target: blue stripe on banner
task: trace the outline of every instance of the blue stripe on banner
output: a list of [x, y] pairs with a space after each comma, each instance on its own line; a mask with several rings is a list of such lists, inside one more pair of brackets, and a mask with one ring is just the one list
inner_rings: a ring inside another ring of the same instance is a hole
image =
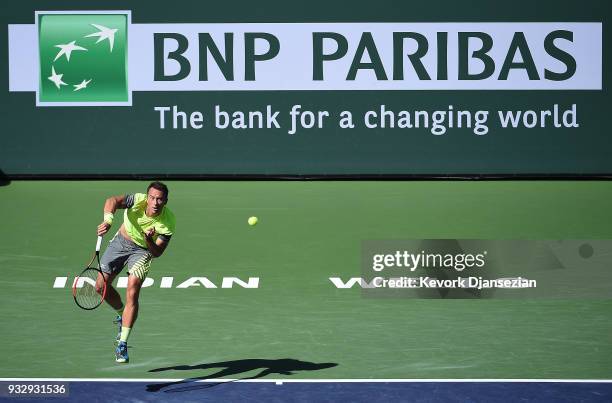
[[[512, 401], [531, 402], [612, 402], [612, 383], [526, 382], [350, 382], [287, 382], [280, 384], [269, 382], [186, 382], [158, 388], [164, 383], [156, 382], [84, 382], [69, 382], [69, 396], [50, 399], [65, 402], [105, 402], [158, 401], [171, 402], [200, 401], [300, 401], [309, 402], [342, 401], [361, 402], [382, 401], [386, 402], [393, 401], [428, 402], [434, 401], [455, 402], [508, 402]], [[40, 402], [40, 399], [28, 399], [23, 397], [18, 400], [22, 402], [28, 401]], [[154, 393], [146, 389], [160, 389]]]

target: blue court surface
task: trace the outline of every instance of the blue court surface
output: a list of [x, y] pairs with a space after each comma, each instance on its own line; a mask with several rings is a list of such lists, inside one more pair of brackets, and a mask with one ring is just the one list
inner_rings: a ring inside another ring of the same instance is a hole
[[[249, 401], [284, 402], [298, 401], [303, 402], [314, 401], [321, 402], [348, 401], [352, 402], [391, 401], [429, 402], [434, 401], [457, 402], [612, 402], [612, 381], [558, 381], [486, 380], [333, 380], [326, 381], [292, 380], [263, 380], [251, 381], [222, 379], [201, 381], [186, 380], [96, 380], [65, 380], [53, 379], [34, 382], [39, 384], [50, 382], [67, 384], [67, 396], [45, 396], [49, 400], [67, 402], [140, 402], [144, 401], [189, 402], [214, 401], [218, 402]], [[4, 380], [1, 401], [41, 401], [42, 397], [30, 398], [24, 395], [8, 397], [6, 385], [10, 383], [21, 384], [32, 384], [31, 380]]]

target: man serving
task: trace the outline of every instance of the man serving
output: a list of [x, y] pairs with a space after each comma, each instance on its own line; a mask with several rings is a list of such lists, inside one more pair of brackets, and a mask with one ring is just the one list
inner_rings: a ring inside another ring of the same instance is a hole
[[[108, 284], [105, 300], [117, 313], [116, 322], [119, 326], [118, 343], [115, 354], [117, 363], [125, 363], [129, 361], [127, 343], [131, 330], [137, 318], [139, 293], [144, 280], [148, 274], [152, 258], [162, 256], [175, 230], [175, 217], [166, 205], [168, 200], [168, 187], [160, 182], [153, 182], [148, 186], [146, 194], [139, 193], [116, 196], [106, 199], [104, 206], [104, 220], [97, 228], [98, 235], [102, 236], [108, 232], [114, 220], [114, 214], [117, 209], [125, 209], [123, 223], [110, 242], [101, 259], [100, 263], [102, 274], [97, 277], [96, 290], [102, 290], [104, 281]], [[126, 302], [124, 306], [118, 291], [111, 285], [114, 279], [127, 264], [128, 284], [126, 295]]]

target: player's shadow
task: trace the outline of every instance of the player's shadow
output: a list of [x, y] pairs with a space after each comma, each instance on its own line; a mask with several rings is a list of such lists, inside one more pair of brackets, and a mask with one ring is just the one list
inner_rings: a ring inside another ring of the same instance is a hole
[[236, 375], [256, 370], [262, 370], [254, 376], [241, 378], [236, 380], [244, 380], [261, 378], [271, 374], [292, 375], [296, 371], [314, 371], [334, 367], [338, 365], [337, 363], [317, 363], [302, 361], [294, 359], [284, 358], [286, 359], [248, 359], [211, 363], [205, 363], [191, 366], [185, 365], [152, 369], [148, 372], [158, 372], [171, 370], [188, 371], [209, 369], [212, 368], [220, 368], [222, 369], [210, 375], [196, 377], [192, 377], [179, 381], [147, 385], [147, 391], [152, 392], [157, 392], [170, 387], [180, 385], [185, 385], [175, 388], [165, 390], [165, 392], [182, 392], [213, 387], [229, 381], [205, 383], [197, 382], [201, 380], [214, 379]]

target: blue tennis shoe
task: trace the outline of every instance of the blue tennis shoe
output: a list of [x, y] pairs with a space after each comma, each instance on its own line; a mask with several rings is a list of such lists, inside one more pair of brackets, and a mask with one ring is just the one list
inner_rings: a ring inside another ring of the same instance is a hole
[[115, 352], [116, 356], [116, 362], [121, 363], [128, 363], [129, 361], [128, 353], [127, 342], [120, 341], [118, 345]]

